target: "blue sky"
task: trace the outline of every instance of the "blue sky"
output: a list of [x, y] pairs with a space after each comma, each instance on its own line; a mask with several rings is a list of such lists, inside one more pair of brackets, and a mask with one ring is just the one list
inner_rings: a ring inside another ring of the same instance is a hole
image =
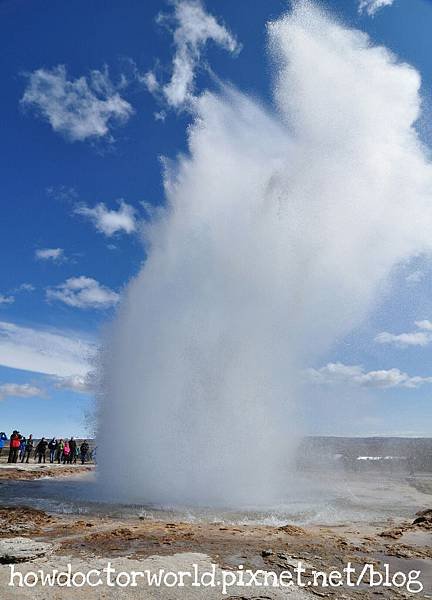
[[[85, 380], [104, 323], [112, 319], [124, 285], [137, 273], [146, 256], [139, 236], [140, 224], [149, 218], [149, 206], [164, 205], [160, 156], [172, 157], [186, 149], [187, 112], [171, 108], [160, 90], [152, 94], [149, 70], [166, 80], [174, 51], [171, 33], [156, 17], [161, 11], [172, 14], [173, 6], [156, 0], [49, 2], [45, 0], [3, 0], [0, 4], [0, 20], [2, 96], [0, 266], [0, 430], [18, 429], [38, 435], [82, 435], [85, 431], [85, 414], [92, 408], [92, 394]], [[362, 400], [347, 409], [357, 423], [350, 433], [429, 435], [432, 423], [430, 346], [432, 342], [432, 267], [424, 256], [404, 265], [395, 273], [391, 293], [384, 294], [365, 324], [336, 345], [319, 365], [313, 365], [319, 378], [325, 379], [321, 402], [309, 406], [311, 433], [342, 433], [340, 426], [327, 418], [326, 403], [348, 383], [348, 397], [356, 398], [362, 388]], [[197, 69], [195, 93], [217, 86], [216, 77], [231, 83], [267, 104], [271, 102], [271, 72], [266, 54], [266, 22], [286, 11], [287, 3], [277, 0], [208, 0], [205, 8], [230, 30], [242, 47], [230, 52], [228, 38], [221, 44], [208, 43], [202, 57], [209, 69]], [[373, 14], [360, 13], [355, 0], [326, 1], [322, 3], [346, 23], [368, 32], [374, 42], [387, 46], [421, 73], [426, 116], [420, 131], [426, 144], [432, 140], [430, 100], [432, 85], [430, 34], [432, 26], [432, 3], [425, 0], [397, 0]], [[80, 113], [58, 112], [65, 100], [52, 101], [56, 93], [78, 95]]]

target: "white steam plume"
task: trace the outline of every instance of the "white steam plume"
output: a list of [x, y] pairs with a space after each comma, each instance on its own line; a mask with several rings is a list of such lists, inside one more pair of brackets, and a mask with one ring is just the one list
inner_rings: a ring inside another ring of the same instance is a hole
[[106, 346], [101, 412], [101, 479], [112, 493], [131, 501], [223, 503], [274, 501], [285, 476], [280, 470], [289, 457], [290, 442], [298, 428], [293, 416], [300, 399], [297, 388], [298, 372], [343, 335], [359, 324], [371, 308], [394, 265], [431, 246], [432, 207], [430, 201], [432, 170], [413, 126], [420, 112], [419, 74], [382, 47], [373, 47], [365, 34], [343, 27], [310, 3], [299, 2], [291, 13], [268, 25], [270, 47], [275, 60], [274, 93], [277, 110], [269, 111], [238, 91], [226, 88], [219, 94], [204, 93], [198, 100], [195, 120], [189, 131], [189, 153], [168, 166], [165, 175], [167, 209], [146, 231], [148, 258], [141, 272], [130, 285]]

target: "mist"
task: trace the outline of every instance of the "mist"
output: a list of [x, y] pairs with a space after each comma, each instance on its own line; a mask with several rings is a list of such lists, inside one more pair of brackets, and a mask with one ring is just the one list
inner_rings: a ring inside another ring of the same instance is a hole
[[366, 34], [346, 27], [312, 3], [298, 2], [291, 12], [268, 24], [268, 51], [272, 66], [273, 106], [268, 106], [224, 83], [216, 94], [207, 91], [194, 99], [192, 123], [187, 131], [188, 152], [164, 163], [165, 208], [155, 213], [142, 231], [147, 257], [140, 273], [128, 286], [116, 319], [106, 337], [103, 356], [98, 455], [101, 484], [110, 496], [136, 503], [229, 505], [278, 502], [287, 486], [286, 475], [301, 431], [298, 415], [303, 400], [301, 385], [304, 369], [364, 320], [376, 304], [396, 265], [431, 248], [432, 240], [432, 168], [415, 128], [421, 107], [419, 74], [384, 48], [374, 46]]

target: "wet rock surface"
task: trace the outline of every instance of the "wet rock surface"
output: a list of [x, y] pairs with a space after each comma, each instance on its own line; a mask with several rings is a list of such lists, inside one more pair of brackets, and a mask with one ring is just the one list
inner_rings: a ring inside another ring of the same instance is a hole
[[43, 557], [51, 553], [53, 549], [53, 545], [49, 543], [36, 541], [28, 538], [20, 537], [15, 537], [13, 538], [5, 538], [0, 541], [0, 564], [5, 564], [18, 563], [30, 561]]
[[399, 539], [406, 533], [415, 531], [419, 529], [432, 532], [432, 509], [426, 509], [416, 513], [416, 518], [411, 522], [404, 522], [395, 527], [383, 531], [378, 534], [381, 537], [386, 538]]
[[432, 509], [425, 509], [427, 510], [420, 511], [416, 513], [416, 518], [413, 522], [413, 525], [419, 525], [423, 527], [423, 528], [432, 529]]

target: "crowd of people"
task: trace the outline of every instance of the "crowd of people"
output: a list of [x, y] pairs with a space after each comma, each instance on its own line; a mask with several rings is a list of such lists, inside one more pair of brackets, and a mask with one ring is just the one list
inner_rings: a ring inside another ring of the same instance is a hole
[[[11, 435], [9, 441], [9, 446], [8, 463], [29, 463], [30, 458], [34, 455], [34, 460], [40, 463], [46, 463], [47, 457], [50, 463], [76, 464], [78, 459], [83, 464], [92, 458], [90, 446], [86, 440], [78, 444], [74, 437], [67, 439], [58, 439], [54, 437], [48, 441], [44, 436], [36, 443], [31, 433], [27, 438], [18, 431], [14, 430]], [[4, 432], [0, 432], [0, 457], [8, 438]]]

